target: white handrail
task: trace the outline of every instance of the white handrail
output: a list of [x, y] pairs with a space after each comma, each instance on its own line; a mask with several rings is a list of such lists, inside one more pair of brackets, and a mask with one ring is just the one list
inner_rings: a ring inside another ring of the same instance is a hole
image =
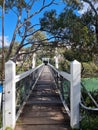
[[[70, 74], [66, 72], [60, 71], [59, 72], [56, 68], [55, 70], [55, 67], [49, 64], [50, 67], [56, 72], [59, 77], [62, 76], [62, 77], [70, 82], [70, 113], [69, 111], [70, 119], [70, 124], [72, 128], [79, 128], [80, 110], [79, 112], [80, 95], [82, 94], [80, 94], [81, 90], [80, 92], [81, 88], [81, 65], [78, 61], [74, 60], [75, 61], [71, 62], [70, 67]], [[66, 110], [66, 105], [64, 101], [61, 99], [63, 103], [65, 106], [64, 106]]]
[[85, 109], [85, 110], [94, 111], [98, 111], [98, 108], [90, 108], [86, 106], [82, 103], [80, 103], [81, 107]]
[[21, 80], [29, 75], [35, 71], [43, 65], [42, 63], [40, 66], [39, 64], [39, 66], [35, 68], [25, 72], [21, 74], [17, 75], [16, 76], [15, 82], [17, 82]]
[[71, 74], [70, 74], [66, 72], [57, 70], [55, 67], [50, 64], [48, 65], [53, 68], [58, 74], [59, 75], [68, 80], [69, 81], [71, 81]]

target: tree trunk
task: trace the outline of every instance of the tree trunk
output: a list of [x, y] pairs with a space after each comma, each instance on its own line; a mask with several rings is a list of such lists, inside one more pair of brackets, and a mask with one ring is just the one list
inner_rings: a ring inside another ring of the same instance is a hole
[[96, 17], [96, 44], [98, 50], [98, 14]]

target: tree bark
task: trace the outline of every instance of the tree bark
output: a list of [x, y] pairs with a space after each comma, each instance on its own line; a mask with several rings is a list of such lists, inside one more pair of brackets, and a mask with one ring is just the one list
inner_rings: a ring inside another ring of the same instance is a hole
[[98, 14], [96, 17], [96, 40], [97, 50], [98, 48]]

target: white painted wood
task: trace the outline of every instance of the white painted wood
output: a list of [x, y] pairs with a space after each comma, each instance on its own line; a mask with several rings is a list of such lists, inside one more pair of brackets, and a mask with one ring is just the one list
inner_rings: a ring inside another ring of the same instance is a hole
[[[53, 68], [58, 74], [59, 75], [66, 79], [70, 82], [70, 113], [69, 111], [70, 115], [69, 113], [70, 117], [70, 126], [73, 128], [79, 128], [80, 115], [79, 114], [80, 112], [79, 111], [80, 97], [81, 89], [80, 91], [81, 87], [81, 64], [77, 61], [75, 60], [71, 63], [70, 68], [70, 74], [65, 72], [63, 72], [56, 70], [53, 66], [49, 64], [49, 66]], [[65, 104], [66, 106], [66, 103]], [[66, 107], [65, 108], [66, 110]]]
[[[8, 61], [5, 65], [5, 77], [4, 88], [3, 101], [4, 99], [3, 106], [3, 130], [5, 130], [6, 127], [10, 127], [14, 128], [15, 126], [16, 116], [15, 118], [16, 113], [15, 102], [15, 86], [16, 82], [17, 82], [24, 78], [40, 67], [43, 65], [41, 65], [39, 66], [34, 69], [28, 71], [20, 75], [17, 75], [16, 77], [15, 63], [11, 61]], [[76, 60], [71, 63], [71, 74], [69, 74], [65, 72], [60, 72], [52, 66], [49, 64], [58, 74], [59, 75], [63, 76], [65, 79], [69, 80], [71, 84], [70, 93], [70, 108], [71, 112], [70, 113], [70, 117], [71, 119], [70, 124], [72, 128], [79, 128], [79, 111], [80, 95], [80, 90], [81, 84], [80, 86], [81, 76], [81, 64], [77, 61]]]
[[1, 109], [2, 97], [2, 93], [0, 93], [0, 111], [1, 113]]
[[[35, 81], [35, 82], [32, 87], [33, 88], [29, 91], [28, 95], [25, 100], [21, 107], [16, 116], [16, 122], [19, 117], [23, 109], [25, 104], [26, 104], [26, 100], [27, 101], [29, 97], [32, 92], [32, 91], [37, 83], [40, 76], [44, 68], [44, 65], [36, 80]], [[35, 68], [35, 70], [36, 70], [36, 69]]]
[[70, 74], [66, 72], [57, 70], [55, 67], [50, 64], [48, 65], [55, 70], [58, 74], [59, 75], [63, 77], [69, 81], [71, 81], [71, 74]]
[[36, 64], [36, 54], [34, 52], [32, 62], [32, 68], [35, 68]]
[[68, 80], [69, 81], [71, 81], [71, 74], [67, 73], [63, 71], [60, 71], [59, 74], [60, 75], [64, 78]]
[[55, 58], [54, 56], [55, 62], [55, 66], [58, 70], [59, 67], [58, 63], [59, 65], [58, 58], [58, 52], [56, 47], [55, 54]]
[[74, 60], [71, 64], [71, 81], [70, 96], [70, 103], [71, 117], [70, 115], [71, 119], [70, 120], [70, 124], [72, 128], [79, 128], [79, 123], [80, 117], [79, 112], [80, 114], [79, 110], [80, 98], [80, 93], [81, 83], [80, 85], [81, 79], [81, 65], [78, 61]]
[[2, 101], [2, 97], [3, 87], [0, 83], [0, 113], [1, 111]]
[[29, 75], [38, 69], [42, 66], [44, 65], [42, 64], [38, 66], [37, 67], [23, 73], [15, 76], [15, 82], [17, 82], [21, 80]]
[[5, 65], [5, 78], [4, 87], [3, 102], [3, 130], [5, 130], [7, 126], [8, 127], [14, 128], [15, 126], [15, 122], [16, 118], [15, 120], [16, 116], [15, 118], [16, 113], [15, 96], [16, 98], [15, 94], [15, 90], [16, 92], [15, 87], [15, 74], [16, 72], [15, 67], [15, 63], [10, 60], [11, 61], [8, 61]]

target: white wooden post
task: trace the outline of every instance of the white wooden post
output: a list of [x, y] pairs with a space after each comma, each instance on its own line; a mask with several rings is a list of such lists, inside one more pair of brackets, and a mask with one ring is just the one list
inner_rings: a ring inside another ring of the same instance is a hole
[[32, 62], [32, 68], [35, 68], [36, 64], [36, 54], [34, 52]]
[[1, 111], [2, 99], [2, 95], [3, 87], [0, 83], [0, 113]]
[[70, 93], [70, 105], [71, 115], [70, 124], [72, 128], [79, 128], [79, 122], [80, 118], [79, 109], [80, 97], [80, 93], [81, 83], [80, 85], [81, 79], [81, 65], [78, 61], [74, 60], [71, 64], [71, 86], [70, 90], [71, 88]]
[[56, 56], [55, 59], [55, 66], [58, 70], [58, 56]]
[[3, 130], [5, 130], [7, 126], [8, 127], [14, 128], [15, 127], [16, 117], [15, 119], [16, 114], [16, 110], [15, 107], [16, 109], [15, 98], [16, 97], [15, 94], [16, 96], [15, 91], [15, 77], [16, 69], [15, 71], [16, 66], [15, 68], [15, 63], [10, 60], [10, 62], [9, 60], [6, 64], [5, 62], [5, 78], [4, 87], [3, 102]]
[[55, 59], [55, 66], [58, 70], [59, 67], [58, 62], [58, 54], [57, 47], [55, 51], [56, 56], [54, 57]]

